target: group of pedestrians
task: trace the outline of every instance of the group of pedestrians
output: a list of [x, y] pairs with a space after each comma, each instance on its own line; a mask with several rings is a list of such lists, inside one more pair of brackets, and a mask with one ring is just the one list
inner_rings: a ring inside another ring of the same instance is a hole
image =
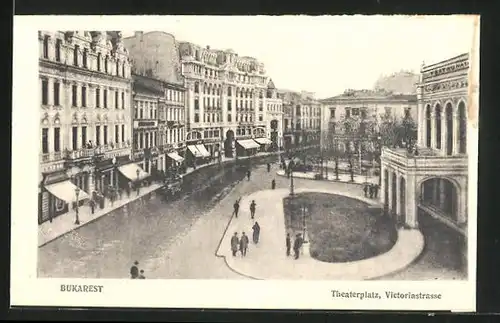
[[136, 260], [130, 269], [130, 273], [131, 279], [145, 279], [144, 272], [144, 270], [139, 270], [137, 266], [139, 265], [139, 262], [137, 261]]
[[[239, 209], [240, 207], [240, 202], [241, 198], [237, 199], [239, 200], [236, 200], [233, 206], [233, 213], [236, 219], [237, 218], [238, 218]], [[255, 200], [252, 200], [249, 207], [251, 216], [251, 219], [254, 219], [255, 217], [256, 208], [256, 204]]]
[[[297, 233], [293, 244], [294, 258], [294, 259], [298, 259], [300, 254], [300, 251], [303, 245], [304, 241], [301, 234]], [[286, 253], [287, 257], [290, 256], [291, 246], [292, 248], [290, 233], [287, 233], [286, 238]]]
[[[231, 239], [231, 245], [232, 255], [235, 256], [237, 255], [238, 251], [240, 251], [242, 257], [245, 257], [247, 253], [249, 244], [249, 239], [243, 230], [241, 237], [238, 237], [238, 232], [235, 232], [232, 238]], [[257, 221], [256, 221], [252, 227], [253, 232], [253, 236], [252, 236], [254, 244], [258, 244], [260, 235], [260, 226]]]
[[378, 197], [379, 184], [366, 183], [363, 188], [364, 194], [365, 197], [376, 198]]

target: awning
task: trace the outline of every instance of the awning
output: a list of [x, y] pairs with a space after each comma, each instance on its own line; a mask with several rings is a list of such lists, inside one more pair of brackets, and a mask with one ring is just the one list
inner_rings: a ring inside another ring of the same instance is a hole
[[256, 138], [254, 139], [257, 143], [265, 145], [268, 144], [272, 144], [272, 141], [270, 139], [266, 138]]
[[[76, 196], [76, 192], [77, 186], [68, 180], [44, 186], [48, 191], [56, 197], [68, 203], [77, 202]], [[80, 188], [78, 196], [78, 201], [89, 199], [89, 195]]]
[[144, 179], [150, 176], [149, 173], [146, 172], [136, 164], [135, 163], [132, 163], [118, 167], [118, 170], [126, 177], [131, 181], [140, 180]]
[[193, 154], [194, 157], [203, 157], [202, 153], [197, 149], [195, 145], [188, 145], [187, 147], [189, 151]]
[[243, 140], [237, 140], [237, 143], [241, 145], [244, 149], [256, 149], [260, 148], [260, 145], [253, 140], [251, 139], [247, 139]]
[[181, 162], [185, 159], [184, 158], [180, 156], [177, 152], [171, 152], [173, 153], [169, 153], [166, 155], [175, 161], [177, 162]]
[[200, 144], [199, 144], [197, 145], [196, 146], [196, 147], [202, 155], [204, 157], [208, 157], [212, 156], [210, 154], [207, 150], [204, 145]]

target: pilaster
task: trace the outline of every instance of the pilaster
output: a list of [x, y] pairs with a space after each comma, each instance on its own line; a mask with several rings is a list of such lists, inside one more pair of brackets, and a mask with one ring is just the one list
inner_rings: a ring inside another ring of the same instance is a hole
[[394, 189], [392, 183], [392, 178], [394, 175], [392, 171], [390, 170], [389, 169], [388, 176], [388, 188], [387, 186], [388, 194], [388, 202], [387, 200], [388, 210], [389, 214], [390, 214], [396, 210], [394, 210], [392, 209], [393, 189]]
[[396, 177], [396, 218], [400, 216], [402, 212], [401, 207], [401, 200], [400, 202], [401, 196], [401, 184], [400, 175], [397, 173], [395, 173]]
[[415, 176], [411, 174], [407, 174], [405, 183], [406, 183], [405, 193], [405, 197], [406, 201], [405, 202], [406, 212], [405, 217], [406, 225], [412, 228], [418, 228], [417, 213], [417, 207], [418, 199], [416, 187], [416, 180]]
[[436, 130], [437, 132], [436, 123], [436, 114], [434, 110], [432, 110], [430, 118], [431, 118], [431, 147], [432, 149], [436, 149]]
[[459, 117], [458, 112], [455, 108], [454, 110], [452, 120], [453, 141], [452, 154], [455, 155], [459, 154], [460, 146], [460, 141], [459, 124], [460, 120]]

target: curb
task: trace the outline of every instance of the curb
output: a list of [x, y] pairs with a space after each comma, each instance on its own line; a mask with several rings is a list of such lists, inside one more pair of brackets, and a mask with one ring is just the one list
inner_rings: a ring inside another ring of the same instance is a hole
[[[351, 181], [335, 180], [316, 179], [310, 178], [298, 177], [294, 176], [294, 179], [299, 179], [315, 181], [319, 182], [336, 183], [352, 184], [361, 186], [365, 184], [364, 183], [360, 183], [355, 181]], [[283, 177], [288, 177], [284, 174], [280, 174], [277, 172], [276, 171], [276, 175]]]

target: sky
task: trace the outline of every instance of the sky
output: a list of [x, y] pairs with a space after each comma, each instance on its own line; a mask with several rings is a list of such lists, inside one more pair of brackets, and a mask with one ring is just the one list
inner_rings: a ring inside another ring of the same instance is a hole
[[[474, 20], [472, 16], [451, 16], [272, 16], [176, 16], [150, 17], [145, 20], [129, 21], [123, 27], [132, 25], [138, 30], [146, 31], [160, 30], [173, 34], [178, 41], [187, 41], [217, 49], [232, 49], [241, 56], [252, 56], [264, 63], [267, 74], [273, 81], [277, 88], [298, 91], [310, 91], [315, 93], [317, 98], [324, 98], [340, 94], [346, 89], [370, 89], [381, 74], [385, 75], [404, 70], [409, 70], [418, 73], [423, 62], [431, 64], [471, 51], [474, 31]], [[124, 37], [132, 35], [134, 30], [122, 29]]]

